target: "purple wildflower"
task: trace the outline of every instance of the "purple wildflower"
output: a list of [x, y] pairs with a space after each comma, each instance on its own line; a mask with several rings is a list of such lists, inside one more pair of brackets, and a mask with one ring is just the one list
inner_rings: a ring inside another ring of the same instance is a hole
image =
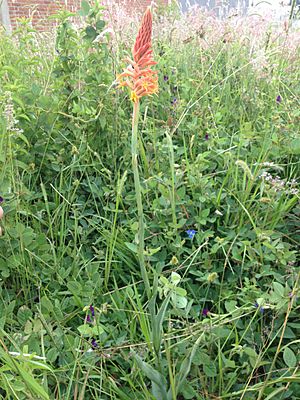
[[166, 75], [164, 75], [164, 80], [166, 83], [169, 79], [170, 78]]
[[186, 231], [187, 234], [190, 239], [193, 239], [196, 233], [196, 230], [192, 229], [190, 229]]
[[175, 96], [172, 101], [171, 102], [171, 103], [173, 106], [176, 105], [177, 101], [177, 99]]
[[87, 323], [91, 323], [92, 321], [90, 315], [87, 315], [86, 320]]
[[292, 291], [288, 294], [288, 296], [290, 299], [295, 298], [295, 301], [297, 299], [296, 292]]
[[209, 135], [207, 134], [205, 134], [204, 138], [206, 141], [209, 140]]
[[91, 345], [93, 349], [97, 348], [98, 346], [98, 344], [94, 338], [93, 338], [91, 342]]
[[281, 103], [282, 99], [280, 95], [279, 94], [276, 98], [276, 102], [278, 103]]
[[0, 202], [1, 204], [4, 200], [4, 198], [0, 196]]
[[202, 310], [202, 315], [206, 317], [206, 315], [207, 317], [209, 313], [209, 309], [205, 308]]
[[95, 311], [93, 306], [91, 304], [89, 308], [90, 310], [91, 314], [94, 318], [95, 314]]

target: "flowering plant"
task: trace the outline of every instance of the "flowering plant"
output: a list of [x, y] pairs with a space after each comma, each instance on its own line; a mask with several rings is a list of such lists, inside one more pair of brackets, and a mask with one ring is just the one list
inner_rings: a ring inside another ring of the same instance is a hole
[[157, 71], [153, 71], [150, 67], [156, 64], [152, 55], [152, 45], [151, 41], [152, 31], [152, 18], [151, 7], [148, 7], [142, 19], [141, 25], [137, 35], [135, 43], [132, 50], [132, 60], [128, 58], [125, 60], [131, 64], [116, 78], [120, 87], [129, 87], [131, 94], [130, 98], [133, 102], [132, 131], [131, 145], [132, 161], [132, 167], [133, 171], [139, 222], [138, 231], [138, 255], [142, 276], [148, 297], [150, 298], [150, 286], [145, 263], [144, 244], [144, 220], [142, 198], [138, 166], [138, 131], [139, 105], [141, 97], [154, 94], [158, 92], [158, 82]]

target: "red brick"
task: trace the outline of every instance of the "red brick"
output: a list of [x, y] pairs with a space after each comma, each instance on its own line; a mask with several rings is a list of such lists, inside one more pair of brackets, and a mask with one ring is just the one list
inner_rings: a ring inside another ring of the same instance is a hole
[[[9, 13], [12, 27], [16, 27], [17, 19], [23, 17], [32, 18], [33, 25], [41, 27], [43, 30], [53, 25], [54, 21], [46, 20], [49, 15], [54, 14], [61, 8], [66, 8], [65, 0], [56, 0], [56, 3], [52, 0], [8, 0]], [[141, 10], [142, 12], [151, 2], [151, 0], [125, 0], [129, 9]], [[67, 3], [67, 9], [74, 12], [80, 8], [81, 0], [69, 0]], [[168, 4], [168, 0], [156, 0], [156, 4]], [[124, 0], [120, 1], [124, 3]], [[119, 2], [120, 0], [115, 0]]]

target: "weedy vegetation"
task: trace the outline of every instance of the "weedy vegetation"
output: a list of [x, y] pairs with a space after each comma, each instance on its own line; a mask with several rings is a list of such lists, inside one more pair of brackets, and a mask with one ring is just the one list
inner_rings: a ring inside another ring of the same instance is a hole
[[[132, 166], [131, 131], [132, 103], [127, 88], [117, 88], [116, 77], [126, 66], [124, 59], [130, 55], [139, 26], [139, 19], [125, 14], [117, 7], [113, 10], [83, 1], [78, 24], [73, 14], [63, 11], [57, 15], [58, 27], [49, 34], [36, 31], [27, 20], [22, 21], [12, 35], [0, 34], [0, 125], [0, 201], [5, 214], [1, 220], [0, 261], [0, 399], [105, 400], [170, 400], [183, 399], [298, 400], [300, 391], [300, 321], [298, 248], [300, 236], [299, 173], [300, 135], [300, 34], [290, 23], [273, 23], [256, 15], [219, 20], [197, 9], [182, 15], [175, 6], [154, 11], [152, 44], [158, 79], [159, 92], [141, 100], [135, 148], [143, 215], [142, 224], [136, 200], [137, 193]], [[138, 244], [143, 234], [143, 248]]]

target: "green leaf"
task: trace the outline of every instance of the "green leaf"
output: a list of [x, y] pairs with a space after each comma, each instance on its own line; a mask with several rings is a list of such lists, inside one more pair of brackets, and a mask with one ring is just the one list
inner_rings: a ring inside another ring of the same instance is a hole
[[213, 329], [213, 333], [219, 338], [221, 339], [224, 338], [228, 338], [232, 333], [232, 331], [231, 330], [227, 328], [219, 327], [218, 326]]
[[167, 383], [163, 375], [161, 374], [157, 371], [149, 364], [145, 362], [135, 353], [133, 353], [133, 357], [135, 360], [138, 366], [144, 373], [147, 377], [147, 378], [151, 380], [152, 384], [152, 388], [153, 394], [154, 395], [156, 399], [167, 400], [168, 400], [167, 389]]
[[225, 307], [227, 312], [232, 312], [236, 310], [236, 308], [237, 302], [234, 300], [228, 300], [230, 301], [225, 301]]
[[206, 376], [209, 377], [215, 377], [217, 376], [217, 372], [215, 364], [212, 361], [210, 364], [206, 364], [203, 366], [203, 370]]
[[177, 285], [178, 285], [181, 279], [181, 277], [178, 273], [174, 272], [172, 272], [171, 275], [171, 280], [172, 284]]
[[169, 286], [169, 282], [167, 278], [163, 276], [161, 276], [160, 279], [160, 281], [163, 285], [168, 286]]
[[183, 309], [187, 306], [188, 300], [187, 301], [186, 297], [181, 296], [174, 293], [172, 295], [172, 301], [173, 305], [177, 308]]
[[186, 384], [182, 387], [181, 392], [185, 400], [192, 400], [197, 398], [197, 394], [196, 392], [191, 385], [192, 384], [186, 383], [184, 383]]
[[51, 348], [47, 353], [47, 360], [51, 361], [50, 362], [50, 363], [54, 363], [59, 355], [59, 353], [57, 349], [55, 348]]
[[80, 333], [80, 334], [84, 335], [93, 336], [93, 329], [90, 325], [86, 324], [84, 324], [77, 327], [77, 328]]
[[84, 0], [82, 0], [81, 4], [81, 8], [79, 12], [80, 15], [83, 16], [87, 16], [89, 13], [90, 9], [90, 5], [89, 5], [88, 1]]
[[48, 311], [48, 312], [52, 312], [53, 310], [53, 305], [49, 298], [46, 295], [42, 297], [41, 302], [42, 308]]
[[250, 348], [251, 347], [248, 347], [244, 348], [245, 355], [246, 353], [248, 356], [256, 359], [258, 356], [254, 349]]
[[132, 251], [133, 252], [137, 254], [138, 250], [138, 246], [137, 245], [133, 243], [125, 242], [126, 247]]
[[298, 138], [294, 138], [296, 139], [292, 140], [291, 145], [290, 144], [289, 149], [290, 153], [298, 155], [300, 154], [300, 139]]
[[171, 296], [170, 292], [163, 302], [156, 316], [155, 312], [156, 300], [156, 295], [153, 296], [149, 303], [149, 307], [151, 315], [152, 329], [152, 340], [155, 352], [158, 354], [160, 350], [162, 336], [163, 328], [163, 324], [168, 305], [171, 297]]
[[30, 390], [33, 393], [44, 400], [49, 400], [49, 397], [42, 386], [24, 369], [23, 369], [19, 364], [17, 368], [19, 373], [26, 385]]
[[105, 21], [101, 20], [98, 20], [96, 23], [96, 28], [98, 31], [102, 31], [105, 26]]
[[32, 312], [26, 305], [20, 307], [17, 313], [17, 318], [19, 322], [22, 326], [31, 318], [32, 318]]
[[182, 363], [176, 380], [177, 384], [177, 392], [179, 392], [182, 386], [183, 386], [190, 371], [192, 363], [198, 349], [200, 343], [202, 339], [203, 335], [200, 335], [194, 344], [191, 350], [189, 355], [184, 359]]
[[161, 250], [161, 247], [157, 247], [159, 248], [147, 249], [147, 251], [145, 251], [145, 255], [148, 257], [150, 257], [157, 253]]
[[176, 294], [177, 295], [185, 297], [187, 295], [187, 291], [186, 290], [182, 288], [176, 287], [174, 291]]
[[293, 368], [296, 367], [297, 363], [297, 359], [293, 351], [288, 347], [287, 346], [284, 350], [283, 354], [283, 358], [285, 363], [289, 368]]
[[273, 282], [273, 284], [274, 292], [278, 295], [282, 297], [284, 297], [284, 288], [281, 284], [277, 282]]
[[27, 335], [32, 333], [32, 325], [31, 321], [27, 320], [24, 327], [24, 333]]
[[92, 331], [93, 335], [99, 335], [103, 333], [104, 331], [104, 329], [102, 325], [98, 324], [92, 328]]
[[88, 38], [92, 39], [92, 40], [96, 38], [97, 34], [97, 32], [94, 27], [90, 26], [89, 26], [87, 27], [86, 27], [85, 31]]
[[286, 387], [284, 386], [281, 387], [276, 389], [269, 394], [265, 399], [265, 400], [269, 400], [273, 398], [283, 391], [287, 390], [286, 389]]

